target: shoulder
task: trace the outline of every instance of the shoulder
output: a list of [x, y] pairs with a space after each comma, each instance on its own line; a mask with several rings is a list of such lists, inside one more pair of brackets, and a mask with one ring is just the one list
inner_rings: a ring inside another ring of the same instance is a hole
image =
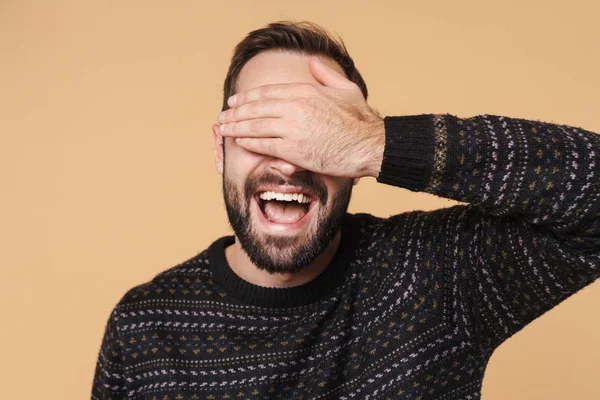
[[478, 207], [474, 207], [470, 205], [454, 205], [454, 206], [427, 211], [423, 210], [417, 210], [409, 211], [385, 217], [379, 217], [366, 213], [350, 214], [350, 217], [353, 222], [354, 228], [360, 231], [361, 238], [369, 243], [379, 242], [380, 243], [390, 240], [394, 243], [402, 237], [417, 237], [423, 235], [429, 236], [434, 233], [440, 234], [446, 229], [448, 229], [448, 225], [466, 219], [479, 212]]
[[182, 292], [187, 293], [193, 286], [203, 282], [210, 282], [210, 278], [208, 249], [205, 250], [186, 260], [160, 272], [150, 280], [135, 286], [127, 290], [116, 305], [115, 310], [121, 310], [126, 309], [140, 302], [149, 303], [160, 301], [169, 298], [173, 299]]

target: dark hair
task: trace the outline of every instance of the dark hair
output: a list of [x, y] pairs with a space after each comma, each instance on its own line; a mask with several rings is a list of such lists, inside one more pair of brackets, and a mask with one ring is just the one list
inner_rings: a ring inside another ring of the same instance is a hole
[[228, 110], [227, 100], [234, 92], [237, 79], [242, 68], [251, 58], [264, 51], [271, 50], [285, 50], [302, 53], [308, 55], [320, 55], [328, 57], [337, 62], [342, 68], [348, 79], [358, 85], [366, 100], [368, 93], [366, 84], [347, 51], [345, 45], [340, 37], [336, 39], [323, 28], [314, 23], [306, 21], [297, 22], [289, 21], [279, 21], [271, 23], [265, 27], [251, 32], [235, 47], [229, 69], [224, 84], [224, 96], [222, 110]]

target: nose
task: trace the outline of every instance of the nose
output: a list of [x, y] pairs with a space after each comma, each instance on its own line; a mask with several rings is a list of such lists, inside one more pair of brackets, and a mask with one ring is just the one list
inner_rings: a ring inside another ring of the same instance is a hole
[[279, 171], [282, 175], [290, 176], [298, 172], [305, 171], [305, 169], [296, 165], [279, 158], [272, 157], [269, 161], [269, 166], [273, 169]]

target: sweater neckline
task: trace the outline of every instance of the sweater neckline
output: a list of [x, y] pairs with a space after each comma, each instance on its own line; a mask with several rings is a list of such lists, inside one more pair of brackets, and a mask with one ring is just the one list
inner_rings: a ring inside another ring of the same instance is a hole
[[354, 215], [346, 213], [342, 221], [340, 242], [334, 256], [326, 268], [312, 280], [303, 284], [286, 288], [278, 288], [258, 286], [247, 281], [238, 276], [231, 268], [225, 256], [225, 248], [234, 243], [235, 239], [233, 235], [221, 237], [214, 242], [209, 249], [209, 257], [210, 267], [214, 280], [230, 295], [254, 306], [274, 308], [294, 307], [305, 305], [320, 299], [324, 296], [333, 292], [344, 280], [344, 273], [351, 261], [358, 237], [357, 221]]

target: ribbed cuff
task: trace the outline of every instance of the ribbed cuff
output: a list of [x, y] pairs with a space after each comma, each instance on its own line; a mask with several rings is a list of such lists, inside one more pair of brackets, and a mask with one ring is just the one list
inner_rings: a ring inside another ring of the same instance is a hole
[[390, 117], [384, 117], [385, 134], [386, 138], [382, 164], [377, 182], [405, 188], [414, 191], [422, 191], [427, 187], [433, 166], [434, 160], [435, 138], [435, 132], [433, 118], [433, 114]]

